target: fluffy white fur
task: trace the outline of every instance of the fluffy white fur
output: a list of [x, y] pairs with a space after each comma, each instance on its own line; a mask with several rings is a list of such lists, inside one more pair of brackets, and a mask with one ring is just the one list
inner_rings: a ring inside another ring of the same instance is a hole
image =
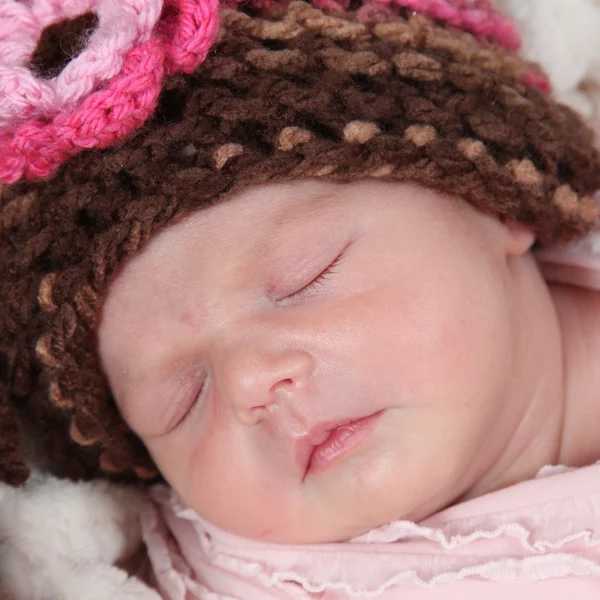
[[0, 599], [5, 600], [159, 600], [159, 595], [139, 580], [114, 565], [130, 560], [142, 546], [139, 515], [144, 500], [139, 490], [102, 481], [78, 483], [57, 479], [46, 474], [36, 473], [23, 488], [17, 489], [0, 484]]
[[580, 112], [587, 118], [597, 120], [600, 115], [600, 0], [491, 0], [495, 5], [513, 20], [522, 37], [523, 42], [522, 55], [541, 64], [549, 77], [556, 97]]
[[[160, 596], [142, 582], [116, 566], [134, 555], [141, 545], [138, 515], [143, 499], [137, 490], [101, 482], [75, 484], [37, 473], [27, 485], [18, 490], [0, 485], [0, 599], [5, 600], [158, 600]], [[598, 119], [600, 112], [600, 0], [494, 0], [496, 5], [514, 19], [523, 37], [523, 51], [526, 56], [541, 63], [550, 77], [556, 95], [589, 118]]]

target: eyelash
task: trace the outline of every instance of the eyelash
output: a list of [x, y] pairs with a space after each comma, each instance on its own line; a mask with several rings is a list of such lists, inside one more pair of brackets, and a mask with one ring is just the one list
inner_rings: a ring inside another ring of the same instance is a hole
[[341, 262], [344, 256], [342, 252], [341, 254], [337, 256], [333, 262], [316, 276], [313, 280], [299, 290], [287, 296], [285, 300], [300, 300], [306, 297], [306, 295], [320, 286], [330, 276], [334, 274], [334, 270]]

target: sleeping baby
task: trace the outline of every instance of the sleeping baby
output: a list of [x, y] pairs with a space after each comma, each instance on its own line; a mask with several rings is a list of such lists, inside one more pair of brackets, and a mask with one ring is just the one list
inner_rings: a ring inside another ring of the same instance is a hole
[[[299, 2], [222, 8], [218, 35], [206, 59], [191, 73], [166, 76], [154, 115], [139, 129], [106, 148], [83, 152], [38, 181], [35, 169], [5, 161], [0, 221], [0, 277], [4, 297], [0, 313], [1, 417], [15, 440], [17, 413], [41, 438], [60, 475], [76, 478], [98, 475], [156, 483], [141, 520], [157, 587], [167, 599], [381, 598], [516, 598], [600, 592], [600, 540], [593, 527], [600, 517], [599, 459], [600, 303], [594, 277], [592, 232], [599, 214], [592, 195], [600, 186], [600, 162], [593, 135], [576, 114], [553, 100], [541, 70], [515, 55], [515, 33], [484, 1], [426, 2], [350, 5]], [[18, 484], [28, 477], [16, 443], [2, 467], [3, 479]]]

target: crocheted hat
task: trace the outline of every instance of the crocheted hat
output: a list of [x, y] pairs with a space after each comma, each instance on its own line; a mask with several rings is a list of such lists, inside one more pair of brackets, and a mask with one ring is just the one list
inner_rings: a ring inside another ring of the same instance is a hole
[[[144, 448], [121, 419], [97, 360], [94, 335], [105, 291], [117, 269], [162, 228], [188, 212], [225, 199], [244, 186], [309, 178], [345, 182], [368, 178], [390, 181], [410, 181], [463, 198], [484, 212], [528, 225], [544, 245], [583, 235], [593, 226], [598, 213], [589, 195], [600, 187], [600, 164], [591, 133], [571, 110], [556, 104], [545, 92], [543, 75], [510, 50], [518, 43], [511, 27], [482, 0], [412, 0], [344, 6], [329, 0], [325, 9], [303, 2], [222, 9], [217, 41], [206, 58], [206, 40], [216, 31], [216, 14], [200, 2], [174, 2], [150, 16], [139, 46], [129, 48], [115, 80], [102, 73], [74, 101], [55, 92], [53, 103], [24, 110], [12, 102], [12, 117], [0, 126], [0, 178], [7, 182], [0, 194], [0, 479], [16, 483], [26, 480], [27, 468], [20, 452], [17, 414], [22, 413], [64, 475], [85, 476], [99, 473], [151, 479], [156, 472]], [[184, 27], [174, 30], [186, 6], [202, 7]], [[169, 43], [194, 38], [195, 42], [178, 55]], [[151, 95], [163, 81], [156, 109]], [[152, 119], [131, 133], [153, 111]]]

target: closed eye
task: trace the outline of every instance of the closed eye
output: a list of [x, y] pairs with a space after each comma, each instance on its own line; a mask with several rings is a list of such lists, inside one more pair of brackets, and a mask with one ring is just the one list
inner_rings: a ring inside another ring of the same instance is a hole
[[284, 298], [285, 301], [294, 300], [301, 300], [311, 293], [323, 285], [326, 280], [335, 274], [335, 269], [340, 264], [345, 254], [342, 251], [335, 259], [335, 260], [306, 285], [297, 291]]
[[183, 402], [183, 406], [185, 407], [185, 411], [170, 429], [171, 430], [179, 429], [189, 421], [192, 415], [197, 409], [201, 405], [204, 403], [204, 397], [207, 392], [208, 377], [206, 375], [202, 381], [200, 388], [193, 397], [192, 401]]

